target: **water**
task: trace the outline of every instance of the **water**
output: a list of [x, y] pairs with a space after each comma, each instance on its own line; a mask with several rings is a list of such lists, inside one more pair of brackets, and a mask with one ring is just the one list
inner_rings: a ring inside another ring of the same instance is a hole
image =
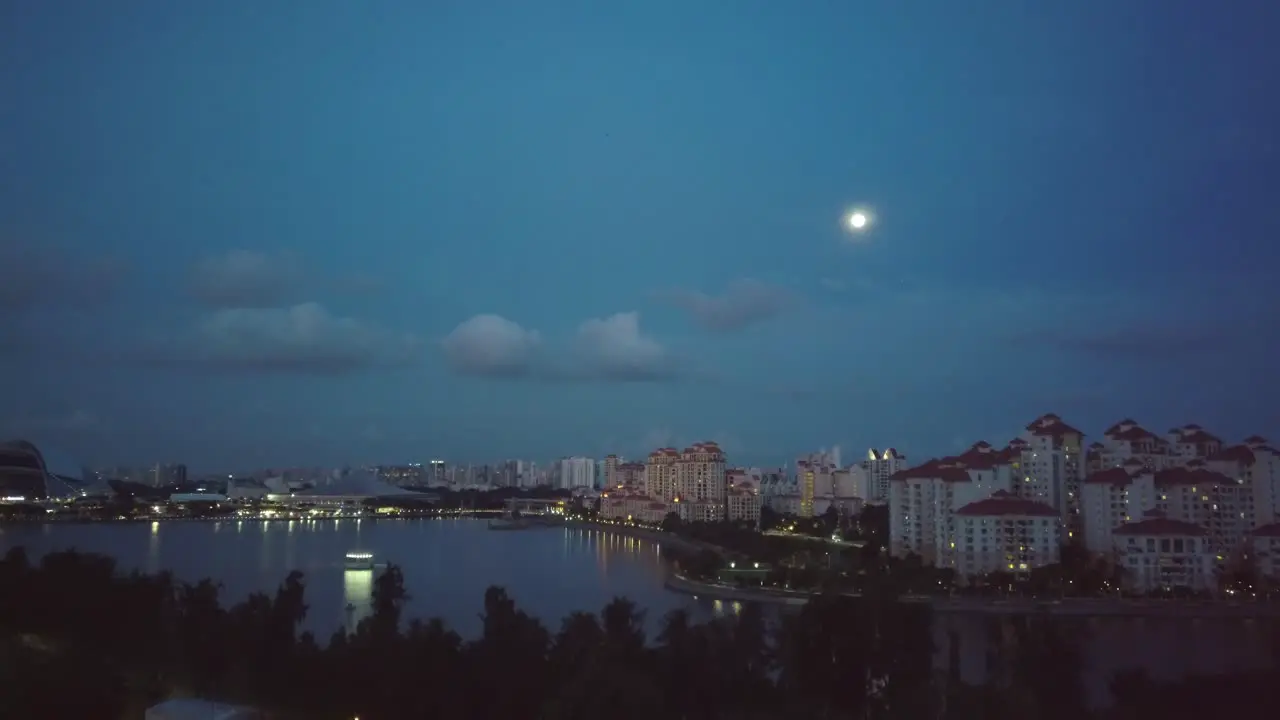
[[[323, 642], [339, 627], [351, 627], [369, 612], [374, 571], [345, 571], [344, 553], [356, 549], [374, 552], [378, 562], [393, 562], [402, 568], [411, 598], [405, 610], [408, 618], [439, 617], [465, 637], [478, 635], [484, 590], [493, 584], [505, 587], [520, 607], [556, 632], [563, 617], [574, 610], [598, 611], [616, 596], [627, 596], [646, 612], [646, 628], [653, 638], [665, 613], [682, 607], [698, 620], [740, 611], [742, 605], [692, 597], [664, 589], [665, 562], [660, 544], [601, 531], [577, 528], [546, 528], [499, 532], [488, 531], [485, 521], [464, 519], [391, 520], [255, 521], [64, 524], [0, 526], [0, 552], [21, 544], [35, 559], [49, 551], [75, 548], [111, 555], [124, 570], [170, 571], [181, 580], [196, 581], [208, 577], [222, 583], [224, 602], [237, 602], [254, 591], [272, 593], [293, 568], [306, 573], [309, 611], [305, 626]], [[1270, 626], [1263, 622], [1236, 619], [1091, 617], [1076, 619], [1072, 634], [1081, 639], [1086, 690], [1093, 705], [1105, 704], [1110, 675], [1125, 668], [1144, 667], [1157, 679], [1173, 679], [1190, 674], [1242, 670], [1270, 665]], [[958, 613], [934, 617], [935, 659], [942, 668], [949, 660], [948, 642], [958, 640], [959, 673], [966, 682], [981, 683], [987, 679], [992, 616]]]
[[368, 614], [374, 571], [344, 570], [344, 553], [356, 549], [374, 552], [377, 562], [392, 562], [402, 569], [410, 599], [404, 612], [407, 618], [439, 617], [465, 637], [478, 635], [484, 592], [490, 585], [504, 586], [520, 608], [537, 617], [554, 633], [565, 615], [577, 610], [597, 612], [616, 596], [626, 596], [646, 612], [646, 625], [652, 638], [667, 611], [684, 607], [698, 620], [739, 610], [741, 605], [690, 597], [664, 589], [665, 563], [660, 544], [596, 530], [576, 528], [543, 528], [501, 532], [489, 531], [484, 520], [465, 519], [345, 520], [257, 522], [251, 521], [59, 524], [0, 526], [0, 552], [23, 545], [34, 560], [47, 552], [74, 548], [113, 556], [122, 570], [170, 571], [180, 580], [193, 582], [208, 577], [222, 584], [224, 604], [238, 602], [253, 592], [272, 593], [293, 568], [305, 573], [309, 609], [305, 627], [323, 641], [339, 627], [351, 627]]

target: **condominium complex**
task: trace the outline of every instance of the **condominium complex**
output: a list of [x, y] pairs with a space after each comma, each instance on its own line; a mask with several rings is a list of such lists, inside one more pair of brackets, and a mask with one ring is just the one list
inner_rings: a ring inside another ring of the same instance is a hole
[[729, 520], [758, 522], [761, 497], [759, 479], [743, 471], [727, 469], [725, 454], [715, 442], [703, 442], [683, 449], [661, 448], [650, 453], [644, 465], [623, 463], [616, 466], [614, 483], [607, 486], [602, 493], [601, 512], [605, 517], [630, 519], [648, 522], [661, 522], [668, 513], [675, 512], [682, 520], [691, 522]]
[[[1083, 433], [1050, 413], [1030, 423], [1023, 434], [999, 449], [981, 441], [959, 455], [937, 459], [894, 473], [889, 488], [891, 552], [895, 555], [917, 554], [926, 563], [955, 568], [962, 576], [998, 569], [1015, 573], [1058, 562], [1058, 544], [1072, 542], [1126, 569], [1124, 576], [1137, 589], [1178, 586], [1208, 588], [1217, 569], [1228, 565], [1242, 553], [1250, 553], [1260, 565], [1275, 565], [1272, 545], [1280, 495], [1280, 455], [1257, 435], [1231, 447], [1195, 424], [1173, 429], [1161, 437], [1126, 419], [1106, 430], [1102, 440], [1085, 447]], [[1017, 539], [997, 544], [993, 538]]]

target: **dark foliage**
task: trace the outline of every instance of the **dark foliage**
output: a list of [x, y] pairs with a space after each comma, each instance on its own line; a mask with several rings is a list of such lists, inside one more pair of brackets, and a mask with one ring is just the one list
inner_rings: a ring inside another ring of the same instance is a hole
[[[999, 664], [1006, 669], [988, 688], [967, 688], [935, 669], [931, 612], [927, 604], [899, 602], [892, 586], [857, 597], [822, 595], [772, 627], [758, 606], [745, 606], [736, 618], [696, 624], [683, 611], [667, 615], [656, 638], [645, 637], [643, 611], [619, 597], [598, 613], [574, 612], [552, 633], [497, 586], [485, 592], [480, 636], [467, 642], [437, 620], [406, 622], [401, 613], [408, 596], [399, 568], [389, 567], [375, 581], [372, 614], [352, 633], [338, 632], [324, 646], [300, 629], [307, 612], [304, 576], [294, 571], [273, 594], [255, 594], [229, 609], [222, 607], [216, 583], [180, 584], [168, 575], [120, 574], [109, 558], [72, 552], [48, 554], [35, 566], [19, 548], [0, 562], [0, 718], [140, 718], [145, 707], [172, 696], [198, 696], [261, 707], [277, 718], [504, 718], [619, 718], [1082, 718], [1079, 659], [1068, 631], [1045, 617], [1029, 618], [1001, 631], [1011, 639]], [[1170, 688], [1127, 675], [1114, 683], [1120, 717], [1162, 717], [1165, 709], [1193, 707], [1200, 701], [1190, 685]], [[1217, 680], [1227, 694], [1252, 700], [1276, 678], [1243, 676]]]

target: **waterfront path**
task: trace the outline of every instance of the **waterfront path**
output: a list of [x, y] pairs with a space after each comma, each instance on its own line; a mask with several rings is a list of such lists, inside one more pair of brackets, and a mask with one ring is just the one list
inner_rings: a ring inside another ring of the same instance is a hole
[[[1112, 616], [1145, 617], [1220, 618], [1280, 617], [1280, 603], [1232, 601], [1204, 601], [1107, 598], [1067, 598], [1054, 600], [1025, 598], [941, 597], [920, 595], [901, 597], [902, 602], [930, 603], [936, 613], [1008, 615], [1045, 614], [1068, 616], [1097, 617]], [[811, 592], [773, 588], [752, 588], [697, 581], [672, 572], [666, 583], [667, 588], [674, 591], [717, 599], [774, 604], [801, 605], [819, 594]], [[849, 597], [859, 597], [860, 593], [845, 593]]]

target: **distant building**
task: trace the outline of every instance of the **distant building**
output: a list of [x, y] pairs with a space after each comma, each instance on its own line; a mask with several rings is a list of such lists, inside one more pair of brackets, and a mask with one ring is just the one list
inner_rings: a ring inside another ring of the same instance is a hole
[[888, 502], [891, 476], [907, 468], [907, 458], [892, 447], [882, 451], [871, 448], [859, 466], [866, 474], [865, 487], [860, 489], [861, 495], [867, 504], [884, 504]]
[[148, 471], [147, 483], [153, 487], [162, 487], [170, 485], [181, 485], [186, 483], [188, 479], [187, 465], [183, 464], [155, 464]]
[[1117, 528], [1114, 534], [1114, 556], [1117, 566], [1123, 568], [1121, 577], [1128, 589], [1140, 592], [1150, 592], [1164, 589], [1183, 588], [1199, 591], [1211, 591], [1216, 588], [1215, 553], [1211, 547], [1206, 531], [1198, 525], [1164, 517], [1157, 511], [1147, 513], [1144, 519]]
[[997, 491], [988, 498], [967, 504], [956, 511], [957, 531], [954, 541], [950, 541], [941, 550], [943, 558], [939, 565], [953, 567], [960, 576], [968, 577], [996, 572], [1026, 573], [1033, 569], [1055, 564], [1059, 561], [1062, 529], [1058, 511], [1047, 504], [1018, 497], [1007, 491]]
[[593, 458], [583, 457], [570, 457], [561, 459], [559, 463], [559, 488], [569, 490], [580, 488], [592, 488], [595, 484], [596, 463]]
[[19, 440], [0, 444], [0, 502], [18, 502], [42, 500], [48, 497], [49, 493], [45, 463], [40, 451], [31, 443]]

